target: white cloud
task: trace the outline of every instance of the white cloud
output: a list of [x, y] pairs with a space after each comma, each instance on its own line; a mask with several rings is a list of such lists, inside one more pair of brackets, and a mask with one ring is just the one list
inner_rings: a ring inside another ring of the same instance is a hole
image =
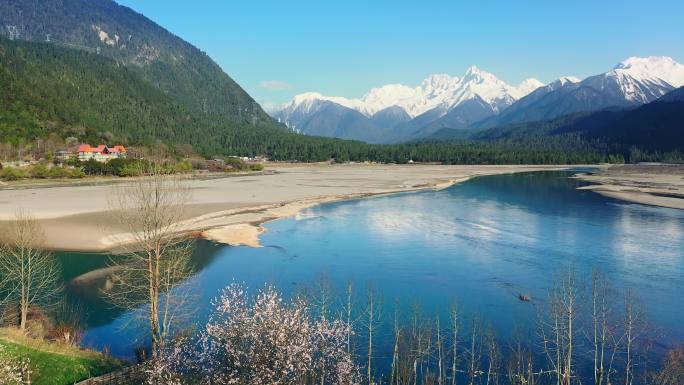
[[263, 80], [259, 82], [259, 87], [265, 89], [276, 91], [291, 88], [291, 85], [286, 82], [277, 80]]
[[264, 110], [266, 112], [270, 114], [275, 112], [281, 109], [282, 107], [282, 103], [276, 103], [268, 101], [263, 101], [259, 103]]

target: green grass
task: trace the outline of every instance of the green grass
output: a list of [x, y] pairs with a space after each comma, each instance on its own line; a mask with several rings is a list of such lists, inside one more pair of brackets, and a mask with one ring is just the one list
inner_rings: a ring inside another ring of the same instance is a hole
[[92, 352], [81, 352], [75, 348], [72, 353], [46, 351], [1, 339], [0, 345], [4, 346], [7, 353], [15, 357], [29, 357], [31, 366], [33, 385], [65, 385], [110, 372], [121, 366], [121, 362]]

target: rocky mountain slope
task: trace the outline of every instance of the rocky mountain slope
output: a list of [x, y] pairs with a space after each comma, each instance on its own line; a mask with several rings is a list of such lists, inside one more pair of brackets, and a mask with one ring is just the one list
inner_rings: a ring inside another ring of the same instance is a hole
[[[534, 79], [529, 79], [514, 87], [507, 84], [492, 74], [473, 66], [466, 71], [463, 77], [454, 77], [442, 74], [429, 76], [418, 87], [410, 87], [399, 84], [391, 84], [372, 89], [359, 99], [325, 96], [318, 93], [307, 93], [295, 96], [292, 101], [273, 112], [273, 116], [299, 132], [310, 133], [323, 131], [347, 133], [357, 131], [371, 123], [376, 127], [378, 141], [389, 143], [427, 135], [441, 127], [453, 124], [467, 125], [504, 110], [512, 103], [543, 84]], [[312, 115], [320, 115], [322, 111], [311, 107], [322, 101], [332, 103], [347, 108], [350, 115], [354, 110], [366, 117], [368, 122], [358, 118], [353, 121], [361, 126], [333, 127], [312, 127], [309, 122], [314, 121], [336, 124], [342, 121], [319, 116], [312, 120]], [[393, 114], [397, 119], [386, 119], [388, 108], [392, 108]], [[419, 132], [429, 124], [434, 124], [424, 132]]]

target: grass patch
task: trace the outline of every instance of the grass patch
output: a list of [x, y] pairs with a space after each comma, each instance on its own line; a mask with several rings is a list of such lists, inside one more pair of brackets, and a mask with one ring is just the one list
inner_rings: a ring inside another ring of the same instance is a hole
[[115, 370], [123, 365], [121, 361], [108, 357], [96, 352], [62, 344], [27, 338], [3, 328], [0, 332], [0, 343], [5, 349], [7, 353], [14, 357], [28, 357], [30, 361], [30, 367], [33, 373], [32, 375], [33, 385], [68, 385], [95, 376], [101, 375]]

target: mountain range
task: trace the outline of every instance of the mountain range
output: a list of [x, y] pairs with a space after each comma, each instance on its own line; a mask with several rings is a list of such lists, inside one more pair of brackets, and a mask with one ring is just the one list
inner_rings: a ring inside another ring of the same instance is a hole
[[684, 66], [667, 57], [631, 57], [621, 62], [609, 71], [582, 80], [568, 75], [545, 85], [534, 79], [527, 79], [517, 86], [511, 86], [491, 74], [472, 65], [461, 78], [447, 75], [431, 75], [415, 88], [395, 83], [372, 89], [360, 99], [324, 96], [317, 93], [307, 93], [295, 96], [292, 101], [272, 111], [271, 115], [291, 128], [301, 133], [367, 141], [375, 143], [394, 143], [431, 137], [442, 129], [482, 129], [513, 124], [547, 120], [574, 113], [631, 108], [653, 101], [684, 84]]
[[[410, 139], [416, 134], [415, 130], [431, 123], [438, 129], [453, 122], [463, 122], [469, 124], [482, 118], [496, 114], [505, 109], [518, 99], [542, 85], [537, 79], [528, 79], [517, 86], [510, 86], [493, 75], [472, 65], [462, 77], [455, 77], [444, 74], [432, 75], [427, 78], [417, 87], [410, 87], [399, 84], [391, 84], [372, 89], [360, 99], [350, 99], [342, 97], [329, 97], [316, 93], [306, 93], [295, 96], [293, 100], [272, 112], [271, 115], [297, 132], [316, 135], [325, 135], [322, 133], [334, 133], [336, 138], [357, 139], [379, 143], [394, 142], [400, 139]], [[326, 116], [333, 110], [335, 115]]]
[[446, 141], [453, 140], [533, 142], [542, 138], [546, 139], [565, 136], [580, 137], [584, 140], [608, 146], [608, 152], [628, 153], [633, 150], [652, 152], [682, 152], [684, 148], [684, 85], [651, 102], [627, 108], [574, 113], [548, 120], [541, 120], [524, 123], [516, 123], [485, 129], [460, 130], [445, 128], [431, 135], [425, 140]]

